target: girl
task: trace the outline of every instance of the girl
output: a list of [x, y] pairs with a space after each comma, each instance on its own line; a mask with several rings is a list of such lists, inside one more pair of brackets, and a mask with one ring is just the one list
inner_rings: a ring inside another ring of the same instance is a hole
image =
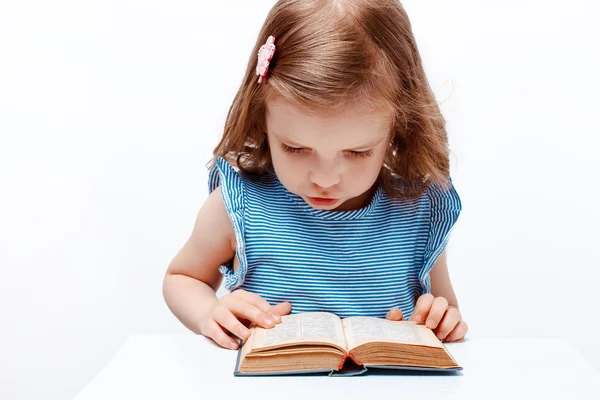
[[[249, 336], [248, 323], [271, 328], [290, 312], [329, 311], [342, 317], [362, 315], [423, 322], [445, 342], [463, 339], [468, 327], [462, 319], [448, 273], [444, 248], [462, 207], [449, 176], [449, 161], [445, 122], [426, 79], [408, 17], [397, 0], [280, 0], [269, 13], [260, 33], [241, 86], [228, 113], [223, 136], [210, 167], [209, 196], [199, 212], [190, 238], [171, 262], [164, 280], [164, 297], [170, 309], [189, 329], [213, 339], [220, 346], [237, 349], [236, 337], [244, 340]], [[230, 293], [218, 299], [215, 294], [223, 278]]]

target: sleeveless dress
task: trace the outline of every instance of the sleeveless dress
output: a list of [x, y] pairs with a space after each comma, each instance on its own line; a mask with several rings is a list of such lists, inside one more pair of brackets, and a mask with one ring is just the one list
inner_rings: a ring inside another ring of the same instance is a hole
[[288, 300], [292, 305], [292, 313], [315, 311], [333, 312], [342, 318], [353, 316], [371, 316], [383, 318], [394, 307], [400, 308], [407, 320], [412, 313], [418, 296], [430, 292], [429, 272], [447, 244], [450, 232], [456, 221], [462, 208], [460, 199], [453, 185], [444, 191], [434, 184], [419, 198], [411, 201], [392, 199], [378, 188], [368, 206], [352, 211], [329, 211], [313, 209], [300, 197], [288, 191], [273, 173], [258, 178], [239, 173], [223, 158], [218, 157], [209, 174], [209, 192], [220, 186], [224, 203], [235, 232], [239, 267], [234, 272], [232, 262], [220, 267], [226, 290], [242, 289], [258, 294], [272, 305]]

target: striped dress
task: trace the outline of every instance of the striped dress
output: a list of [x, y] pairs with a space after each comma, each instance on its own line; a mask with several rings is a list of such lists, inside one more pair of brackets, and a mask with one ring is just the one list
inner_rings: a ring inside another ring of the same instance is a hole
[[430, 292], [429, 271], [446, 246], [450, 232], [458, 217], [461, 209], [460, 199], [453, 186], [444, 191], [433, 185], [418, 199], [411, 201], [392, 199], [379, 188], [367, 207], [352, 211], [327, 211], [313, 209], [300, 197], [288, 191], [274, 175], [251, 178], [237, 171], [222, 158], [218, 158], [210, 172], [209, 192], [220, 186], [225, 206], [235, 232], [239, 267], [234, 272], [232, 263], [220, 267], [228, 290], [243, 289], [260, 295], [272, 305], [287, 300], [292, 304], [292, 313], [315, 311], [332, 312], [343, 318], [357, 315], [383, 317], [394, 307], [400, 308], [406, 319], [412, 314], [416, 300], [421, 294]]

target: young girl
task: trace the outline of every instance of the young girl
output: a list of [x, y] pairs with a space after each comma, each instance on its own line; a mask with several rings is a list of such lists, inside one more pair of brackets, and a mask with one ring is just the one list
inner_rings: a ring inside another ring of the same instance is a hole
[[[449, 277], [444, 250], [451, 230], [461, 210], [461, 202], [451, 182], [445, 122], [426, 79], [408, 17], [397, 0], [280, 0], [269, 14], [260, 33], [241, 86], [230, 109], [221, 142], [216, 148], [210, 170], [210, 195], [199, 212], [190, 238], [169, 265], [164, 281], [164, 296], [171, 311], [190, 329], [213, 339], [220, 346], [237, 349], [235, 338], [247, 339], [249, 323], [269, 328], [282, 321], [280, 316], [291, 312], [328, 311], [343, 317], [358, 315], [424, 322], [445, 342], [463, 339], [468, 329], [461, 316]], [[223, 278], [230, 293], [218, 299], [215, 294]]]

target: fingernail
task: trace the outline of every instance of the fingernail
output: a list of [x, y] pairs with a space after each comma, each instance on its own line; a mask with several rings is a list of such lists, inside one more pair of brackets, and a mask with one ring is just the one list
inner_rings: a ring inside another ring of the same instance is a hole
[[428, 319], [426, 323], [427, 327], [433, 328], [435, 326], [435, 322], [431, 319]]
[[270, 313], [272, 314], [276, 322], [281, 322], [281, 317], [278, 313], [274, 312]]
[[237, 349], [238, 346], [236, 342], [230, 342], [229, 347], [229, 348], [233, 350]]
[[272, 319], [268, 317], [267, 317], [264, 319], [265, 325], [269, 326], [273, 326], [275, 324], [273, 320], [274, 319]]
[[247, 329], [243, 329], [245, 330], [242, 330], [242, 334], [245, 340], [246, 339], [249, 337], [250, 333], [251, 332]]
[[414, 318], [416, 322], [422, 322], [422, 316], [419, 314], [415, 314]]

